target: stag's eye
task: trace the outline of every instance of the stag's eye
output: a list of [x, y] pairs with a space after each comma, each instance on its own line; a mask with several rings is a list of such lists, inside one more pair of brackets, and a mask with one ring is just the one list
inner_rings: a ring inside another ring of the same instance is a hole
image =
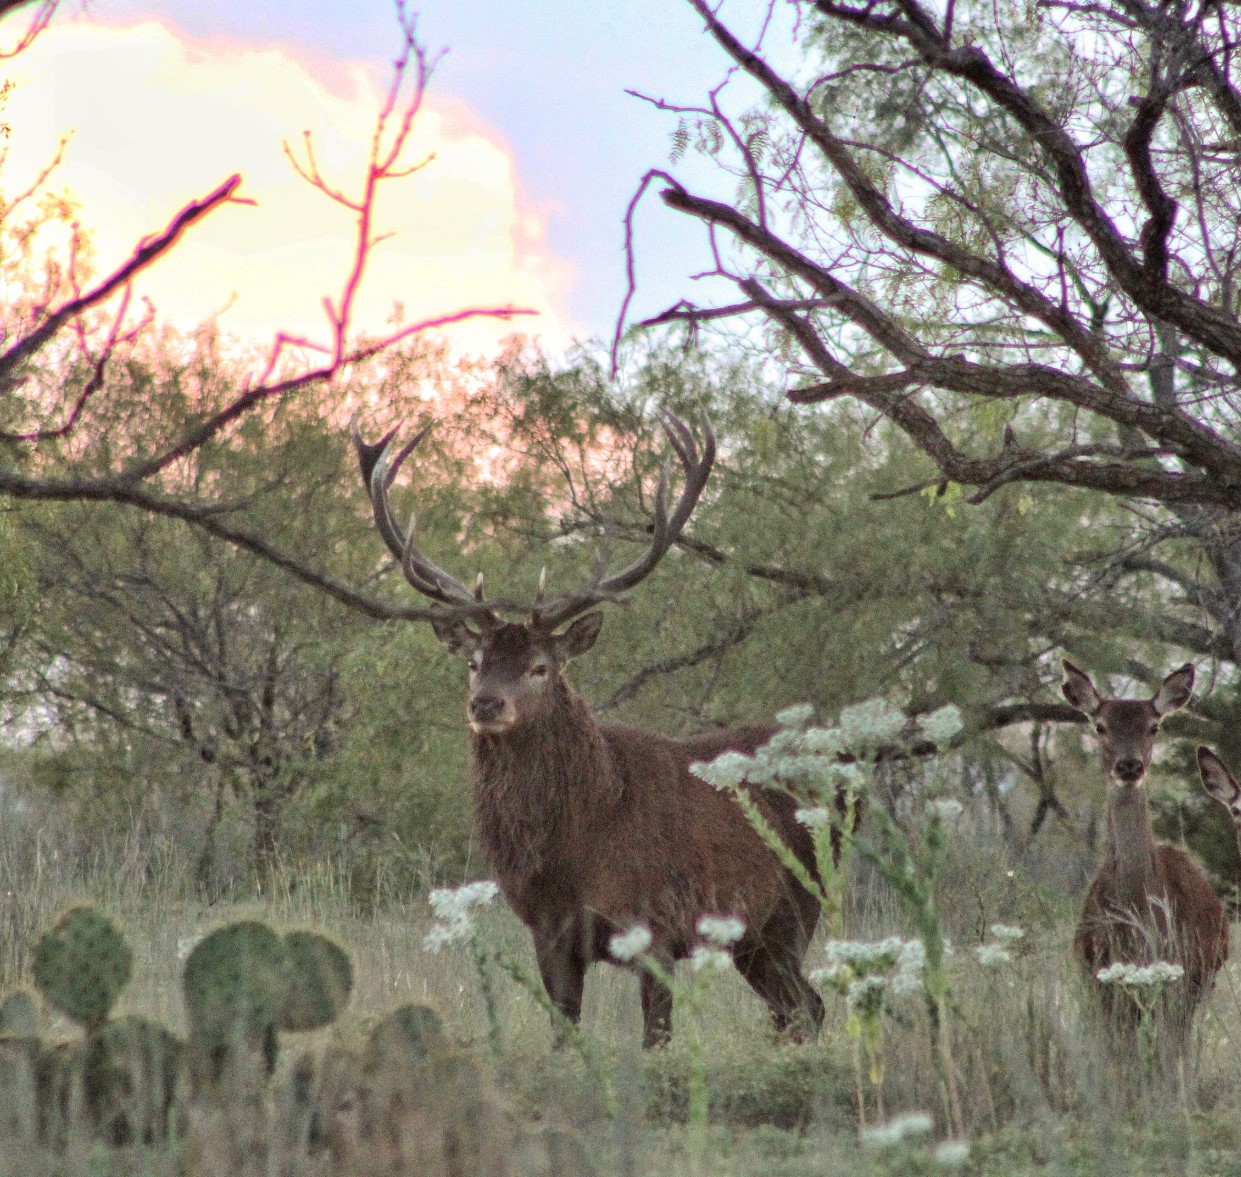
[[1160, 729], [1160, 725], [1158, 723], [1154, 723], [1150, 725], [1148, 730], [1148, 734], [1152, 736], [1157, 735]]
[[1098, 734], [1102, 735], [1106, 735], [1106, 725], [1102, 723], [1095, 723], [1095, 730]]
[[548, 665], [541, 663], [532, 666], [529, 671], [530, 677], [545, 677], [548, 672]]
[[477, 673], [481, 667], [481, 657], [477, 655], [470, 658], [468, 666], [471, 673]]

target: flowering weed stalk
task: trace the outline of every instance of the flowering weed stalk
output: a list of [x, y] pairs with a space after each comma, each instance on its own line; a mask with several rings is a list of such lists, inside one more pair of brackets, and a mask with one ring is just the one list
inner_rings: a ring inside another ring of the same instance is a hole
[[489, 1049], [497, 1060], [501, 1057], [503, 1042], [495, 985], [495, 975], [498, 970], [528, 993], [549, 1016], [555, 1028], [557, 1041], [572, 1045], [599, 1086], [609, 1116], [615, 1111], [614, 1093], [606, 1071], [576, 1026], [554, 1005], [540, 979], [531, 973], [521, 962], [487, 939], [477, 927], [476, 909], [490, 904], [499, 892], [498, 885], [488, 880], [453, 889], [434, 889], [428, 898], [437, 919], [423, 941], [424, 948], [435, 953], [447, 944], [462, 943], [467, 945], [478, 976], [488, 1023]]
[[[881, 804], [870, 808], [879, 837], [873, 843], [854, 835], [857, 803], [872, 781], [877, 753], [893, 747], [908, 749], [919, 740], [942, 749], [963, 727], [958, 709], [950, 704], [912, 722], [884, 700], [873, 700], [843, 710], [837, 728], [810, 727], [812, 708], [807, 705], [788, 709], [776, 715], [782, 729], [752, 756], [730, 751], [708, 764], [693, 764], [690, 770], [710, 784], [733, 795], [754, 828], [794, 876], [819, 900], [830, 937], [839, 938], [843, 931], [843, 904], [848, 854], [853, 849], [873, 864], [908, 910], [924, 949], [923, 993], [933, 1041], [933, 1056], [944, 1094], [949, 1123], [958, 1135], [964, 1131], [953, 1063], [948, 1012], [950, 989], [945, 964], [946, 946], [935, 902], [934, 890], [948, 850], [947, 828], [960, 814], [963, 806], [951, 799], [928, 802], [917, 847]], [[775, 787], [804, 802], [795, 816], [812, 834], [819, 879], [815, 879], [768, 822], [746, 785]], [[881, 1073], [881, 1030], [864, 1021], [863, 1033], [870, 1036]]]
[[949, 1124], [957, 1136], [965, 1133], [956, 1081], [949, 1013], [950, 984], [946, 966], [947, 946], [935, 900], [935, 887], [948, 851], [947, 827], [962, 809], [956, 801], [932, 801], [925, 808], [919, 842], [914, 844], [882, 805], [874, 807], [872, 821], [878, 832], [877, 843], [855, 838], [857, 852], [875, 867], [902, 903], [913, 922], [924, 949], [923, 996], [932, 1039], [932, 1056], [944, 1096]]
[[709, 1093], [705, 1055], [698, 1022], [703, 1006], [709, 972], [732, 966], [730, 948], [745, 934], [744, 922], [733, 916], [707, 916], [697, 920], [696, 928], [703, 941], [693, 949], [690, 957], [691, 983], [687, 985], [678, 980], [672, 967], [656, 959], [650, 952], [652, 937], [648, 929], [638, 926], [613, 936], [609, 943], [609, 952], [618, 961], [643, 969], [671, 991], [675, 1001], [694, 1014], [689, 1040], [690, 1065], [687, 1083], [688, 1093], [687, 1124], [691, 1171], [695, 1176], [704, 1172], [709, 1109]]
[[861, 1054], [865, 1054], [877, 1115], [883, 1116], [882, 1086], [884, 1078], [884, 1035], [883, 1014], [890, 999], [922, 991], [925, 954], [921, 941], [891, 937], [875, 943], [831, 941], [826, 945], [827, 967], [812, 971], [809, 978], [814, 982], [828, 985], [845, 997], [848, 1011], [846, 1031], [854, 1046], [853, 1057], [859, 1124], [866, 1124], [865, 1096], [861, 1070]]
[[1157, 1046], [1154, 1017], [1161, 998], [1167, 986], [1182, 979], [1185, 971], [1181, 965], [1163, 961], [1157, 961], [1149, 965], [1141, 966], [1128, 963], [1116, 963], [1097, 972], [1096, 978], [1100, 983], [1114, 985], [1127, 994], [1138, 1007], [1140, 1015], [1138, 1038], [1144, 1076], [1148, 1083], [1154, 1080], [1156, 1072], [1156, 1056]]
[[491, 905], [499, 891], [498, 885], [489, 879], [456, 888], [436, 888], [429, 893], [429, 901], [437, 920], [423, 940], [424, 948], [435, 953], [449, 943], [467, 942], [478, 975], [487, 1018], [490, 1049], [494, 1057], [499, 1058], [502, 1050], [502, 1038], [492, 970], [488, 954], [476, 929], [475, 918], [476, 907]]

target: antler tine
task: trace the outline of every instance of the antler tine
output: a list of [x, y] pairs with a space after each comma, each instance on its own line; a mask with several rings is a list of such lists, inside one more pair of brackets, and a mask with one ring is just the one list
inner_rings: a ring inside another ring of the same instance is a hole
[[[391, 429], [378, 442], [368, 443], [362, 437], [356, 412], [350, 422], [350, 430], [357, 454], [362, 478], [368, 491], [376, 524], [387, 547], [398, 561], [403, 557], [406, 537], [393, 517], [385, 491], [392, 480], [388, 471], [388, 455], [392, 441], [399, 429], [399, 424]], [[421, 440], [425, 430], [415, 439]]]
[[645, 579], [675, 542], [696, 506], [708, 479], [716, 454], [715, 436], [705, 416], [701, 419], [705, 437], [701, 456], [688, 425], [669, 411], [661, 414], [661, 424], [684, 469], [684, 486], [671, 517], [667, 511], [668, 464], [664, 464], [655, 496], [652, 540], [646, 551], [628, 566], [611, 576], [603, 576], [602, 571], [584, 588], [564, 595], [539, 611], [540, 624], [548, 628], [554, 628], [601, 601], [615, 599]]
[[416, 516], [411, 516], [409, 528], [403, 530], [395, 520], [387, 493], [402, 464], [424, 439], [435, 422], [425, 426], [393, 456], [392, 445], [400, 426], [393, 428], [377, 442], [369, 443], [363, 440], [356, 413], [349, 424], [363, 478], [368, 488], [376, 524], [385, 543], [400, 565], [409, 583], [422, 594], [461, 613], [483, 620], [490, 618], [490, 609], [458, 581], [423, 555], [416, 544]]

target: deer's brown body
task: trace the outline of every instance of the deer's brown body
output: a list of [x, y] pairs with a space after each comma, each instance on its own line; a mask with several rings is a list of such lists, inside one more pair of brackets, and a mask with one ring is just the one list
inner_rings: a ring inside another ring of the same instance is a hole
[[1140, 1017], [1136, 1003], [1116, 986], [1097, 982], [1097, 972], [1119, 962], [1142, 966], [1160, 960], [1181, 965], [1185, 975], [1166, 989], [1166, 1023], [1174, 1053], [1183, 1052], [1196, 1008], [1209, 991], [1228, 954], [1228, 929], [1222, 905], [1205, 876], [1185, 850], [1154, 839], [1143, 782], [1162, 717], [1189, 701], [1194, 676], [1192, 665], [1170, 673], [1152, 699], [1137, 701], [1101, 699], [1088, 677], [1066, 660], [1065, 696], [1094, 723], [1108, 786], [1107, 835], [1103, 859], [1088, 890], [1076, 927], [1074, 951], [1096, 986], [1104, 1012], [1115, 1028], [1133, 1028]]
[[[651, 955], [666, 967], [702, 941], [695, 928], [702, 915], [736, 915], [747, 928], [733, 955], [738, 969], [769, 1006], [778, 1026], [812, 1030], [822, 1021], [822, 1003], [801, 972], [801, 962], [815, 926], [819, 906], [763, 843], [734, 800], [691, 774], [690, 765], [729, 750], [753, 752], [775, 729], [757, 727], [713, 732], [680, 741], [628, 726], [601, 725], [564, 679], [556, 642], [511, 624], [488, 636], [440, 635], [452, 646], [474, 655], [470, 700], [475, 813], [480, 838], [508, 904], [531, 931], [544, 984], [553, 1002], [571, 1022], [579, 1020], [585, 972], [592, 962], [608, 959], [611, 936], [640, 924], [652, 933]], [[783, 794], [756, 791], [757, 801], [772, 826], [813, 873], [814, 855], [808, 832], [793, 818], [794, 801]], [[670, 1032], [671, 994], [646, 973], [641, 982], [646, 1045], [664, 1041]], [[506, 726], [478, 721], [479, 705], [502, 698], [512, 715]], [[569, 633], [597, 617], [588, 614]], [[531, 678], [528, 670], [539, 667], [547, 672]]]
[[[599, 573], [587, 588], [544, 603], [543, 588], [530, 606], [483, 598], [481, 581], [473, 593], [419, 553], [413, 537], [398, 528], [387, 502], [390, 436], [372, 447], [354, 435], [380, 530], [413, 586], [440, 606], [423, 614], [443, 643], [470, 659], [469, 718], [477, 828], [505, 898], [532, 934], [542, 978], [553, 1005], [572, 1023], [580, 1017], [585, 972], [592, 962], [609, 959], [610, 937], [640, 924], [651, 932], [651, 956], [666, 969], [702, 941], [695, 926], [703, 915], [732, 915], [744, 921], [745, 932], [734, 948], [735, 966], [768, 1005], [778, 1027], [813, 1033], [824, 1018], [822, 1002], [802, 972], [802, 960], [817, 921], [818, 906], [753, 829], [735, 800], [692, 775], [690, 765], [730, 750], [753, 752], [775, 729], [758, 727], [719, 731], [679, 740], [631, 727], [603, 725], [563, 677], [566, 662], [594, 646], [603, 616], [585, 610], [637, 585], [675, 541], [705, 484], [715, 450], [710, 431], [702, 459], [686, 426], [668, 417], [665, 427], [685, 469], [686, 486], [672, 516], [665, 512], [665, 479], [657, 492], [652, 544], [643, 556], [612, 577]], [[768, 822], [811, 873], [815, 873], [812, 838], [794, 818], [794, 800], [782, 794], [757, 789], [754, 797]], [[645, 970], [641, 982], [645, 1046], [665, 1041], [671, 1029], [671, 991]], [[529, 622], [504, 622], [504, 612], [529, 612]], [[396, 458], [396, 466], [421, 438], [421, 434]]]

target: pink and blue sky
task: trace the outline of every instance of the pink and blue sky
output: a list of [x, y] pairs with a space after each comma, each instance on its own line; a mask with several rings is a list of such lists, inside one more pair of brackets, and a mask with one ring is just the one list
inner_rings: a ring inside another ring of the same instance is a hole
[[[179, 207], [238, 170], [257, 207], [229, 207], [212, 214], [140, 286], [166, 315], [187, 326], [217, 313], [224, 329], [255, 338], [277, 329], [323, 334], [321, 298], [336, 293], [349, 256], [349, 218], [294, 176], [280, 148], [311, 129], [326, 171], [347, 185], [358, 175], [376, 104], [399, 43], [391, 0], [306, 0], [298, 4], [244, 0], [94, 0], [83, 9], [69, 1], [34, 47], [6, 65], [16, 85], [4, 114], [12, 129], [1, 185], [11, 192], [49, 156], [60, 134], [73, 133], [55, 185], [79, 197], [101, 269], [121, 262], [141, 236], [161, 228]], [[435, 162], [390, 191], [380, 210], [383, 228], [396, 234], [377, 251], [360, 306], [361, 324], [379, 331], [399, 301], [408, 317], [425, 317], [470, 304], [521, 303], [541, 312], [521, 325], [557, 352], [573, 339], [609, 336], [625, 290], [621, 217], [644, 170], [667, 163], [672, 120], [623, 93], [628, 88], [681, 101], [698, 101], [724, 74], [721, 59], [683, 0], [524, 0], [422, 0], [419, 33], [430, 50], [449, 49], [433, 81], [413, 152], [435, 151]], [[685, 277], [705, 263], [703, 243], [692, 227], [651, 200], [639, 223], [642, 267], [638, 314], [660, 310], [686, 292]], [[458, 346], [488, 351], [510, 326], [478, 325], [456, 329]]]

